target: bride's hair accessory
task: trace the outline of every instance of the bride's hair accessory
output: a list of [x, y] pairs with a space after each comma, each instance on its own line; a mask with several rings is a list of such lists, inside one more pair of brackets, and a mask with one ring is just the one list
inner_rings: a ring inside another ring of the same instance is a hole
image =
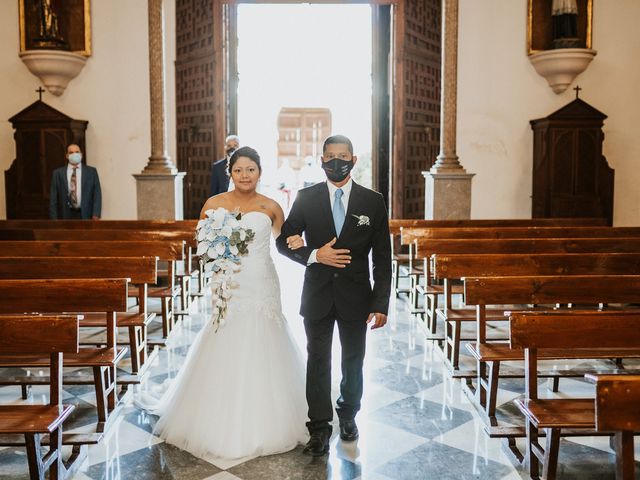
[[238, 212], [231, 212], [223, 208], [210, 209], [205, 212], [206, 217], [198, 222], [196, 229], [196, 237], [198, 245], [196, 254], [205, 265], [205, 272], [213, 272], [212, 286], [213, 300], [213, 322], [217, 330], [220, 326], [224, 326], [228, 300], [231, 296], [232, 274], [240, 269], [240, 257], [248, 253], [247, 245], [253, 240], [255, 233], [250, 229], [243, 227], [240, 222], [242, 214]]

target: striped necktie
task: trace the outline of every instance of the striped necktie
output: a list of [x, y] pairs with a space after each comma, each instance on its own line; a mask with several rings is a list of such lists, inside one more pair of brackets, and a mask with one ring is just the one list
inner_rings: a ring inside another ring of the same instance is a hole
[[77, 167], [72, 167], [72, 172], [70, 180], [70, 193], [69, 195], [71, 204], [73, 208], [79, 208], [78, 200], [77, 195]]

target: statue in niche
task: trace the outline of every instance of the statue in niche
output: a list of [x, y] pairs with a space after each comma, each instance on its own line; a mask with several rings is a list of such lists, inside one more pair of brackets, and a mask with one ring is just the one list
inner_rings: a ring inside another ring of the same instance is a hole
[[578, 9], [577, 0], [552, 0], [552, 7], [553, 37], [552, 45], [554, 49], [563, 48], [579, 48], [583, 47], [581, 39], [578, 36], [577, 28], [578, 16]]
[[39, 18], [39, 37], [34, 39], [34, 43], [37, 48], [60, 49], [68, 50], [69, 46], [60, 33], [57, 14], [55, 13], [51, 4], [51, 0], [35, 0]]

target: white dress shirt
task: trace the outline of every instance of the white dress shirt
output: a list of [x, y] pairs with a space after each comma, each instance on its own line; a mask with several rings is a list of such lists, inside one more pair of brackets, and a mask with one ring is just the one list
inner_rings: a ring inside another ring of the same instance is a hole
[[[76, 174], [76, 188], [78, 207], [81, 203], [81, 186], [82, 170], [82, 166], [81, 168], [82, 163], [77, 165]], [[68, 163], [67, 168], [67, 184], [69, 194], [71, 191], [71, 178], [73, 170], [72, 165]]]
[[[349, 202], [349, 199], [353, 182], [350, 178], [347, 183], [341, 187], [336, 187], [333, 183], [328, 181], [326, 182], [328, 187], [329, 193], [329, 197], [331, 208], [332, 213], [335, 201], [335, 192], [340, 188], [343, 192], [342, 198], [339, 200], [342, 202], [345, 214], [345, 220], [346, 218], [346, 214]], [[314, 249], [311, 253], [308, 259], [307, 264], [317, 263], [317, 250], [319, 249]]]

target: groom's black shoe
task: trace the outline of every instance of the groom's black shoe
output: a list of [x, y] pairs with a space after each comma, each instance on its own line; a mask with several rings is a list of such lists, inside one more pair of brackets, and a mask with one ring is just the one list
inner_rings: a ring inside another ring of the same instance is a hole
[[303, 451], [304, 454], [316, 457], [322, 456], [329, 452], [329, 447], [330, 433], [325, 431], [311, 433], [310, 439], [304, 448]]
[[358, 429], [354, 419], [350, 419], [348, 420], [340, 420], [340, 438], [344, 441], [354, 441], [358, 439], [359, 435]]

